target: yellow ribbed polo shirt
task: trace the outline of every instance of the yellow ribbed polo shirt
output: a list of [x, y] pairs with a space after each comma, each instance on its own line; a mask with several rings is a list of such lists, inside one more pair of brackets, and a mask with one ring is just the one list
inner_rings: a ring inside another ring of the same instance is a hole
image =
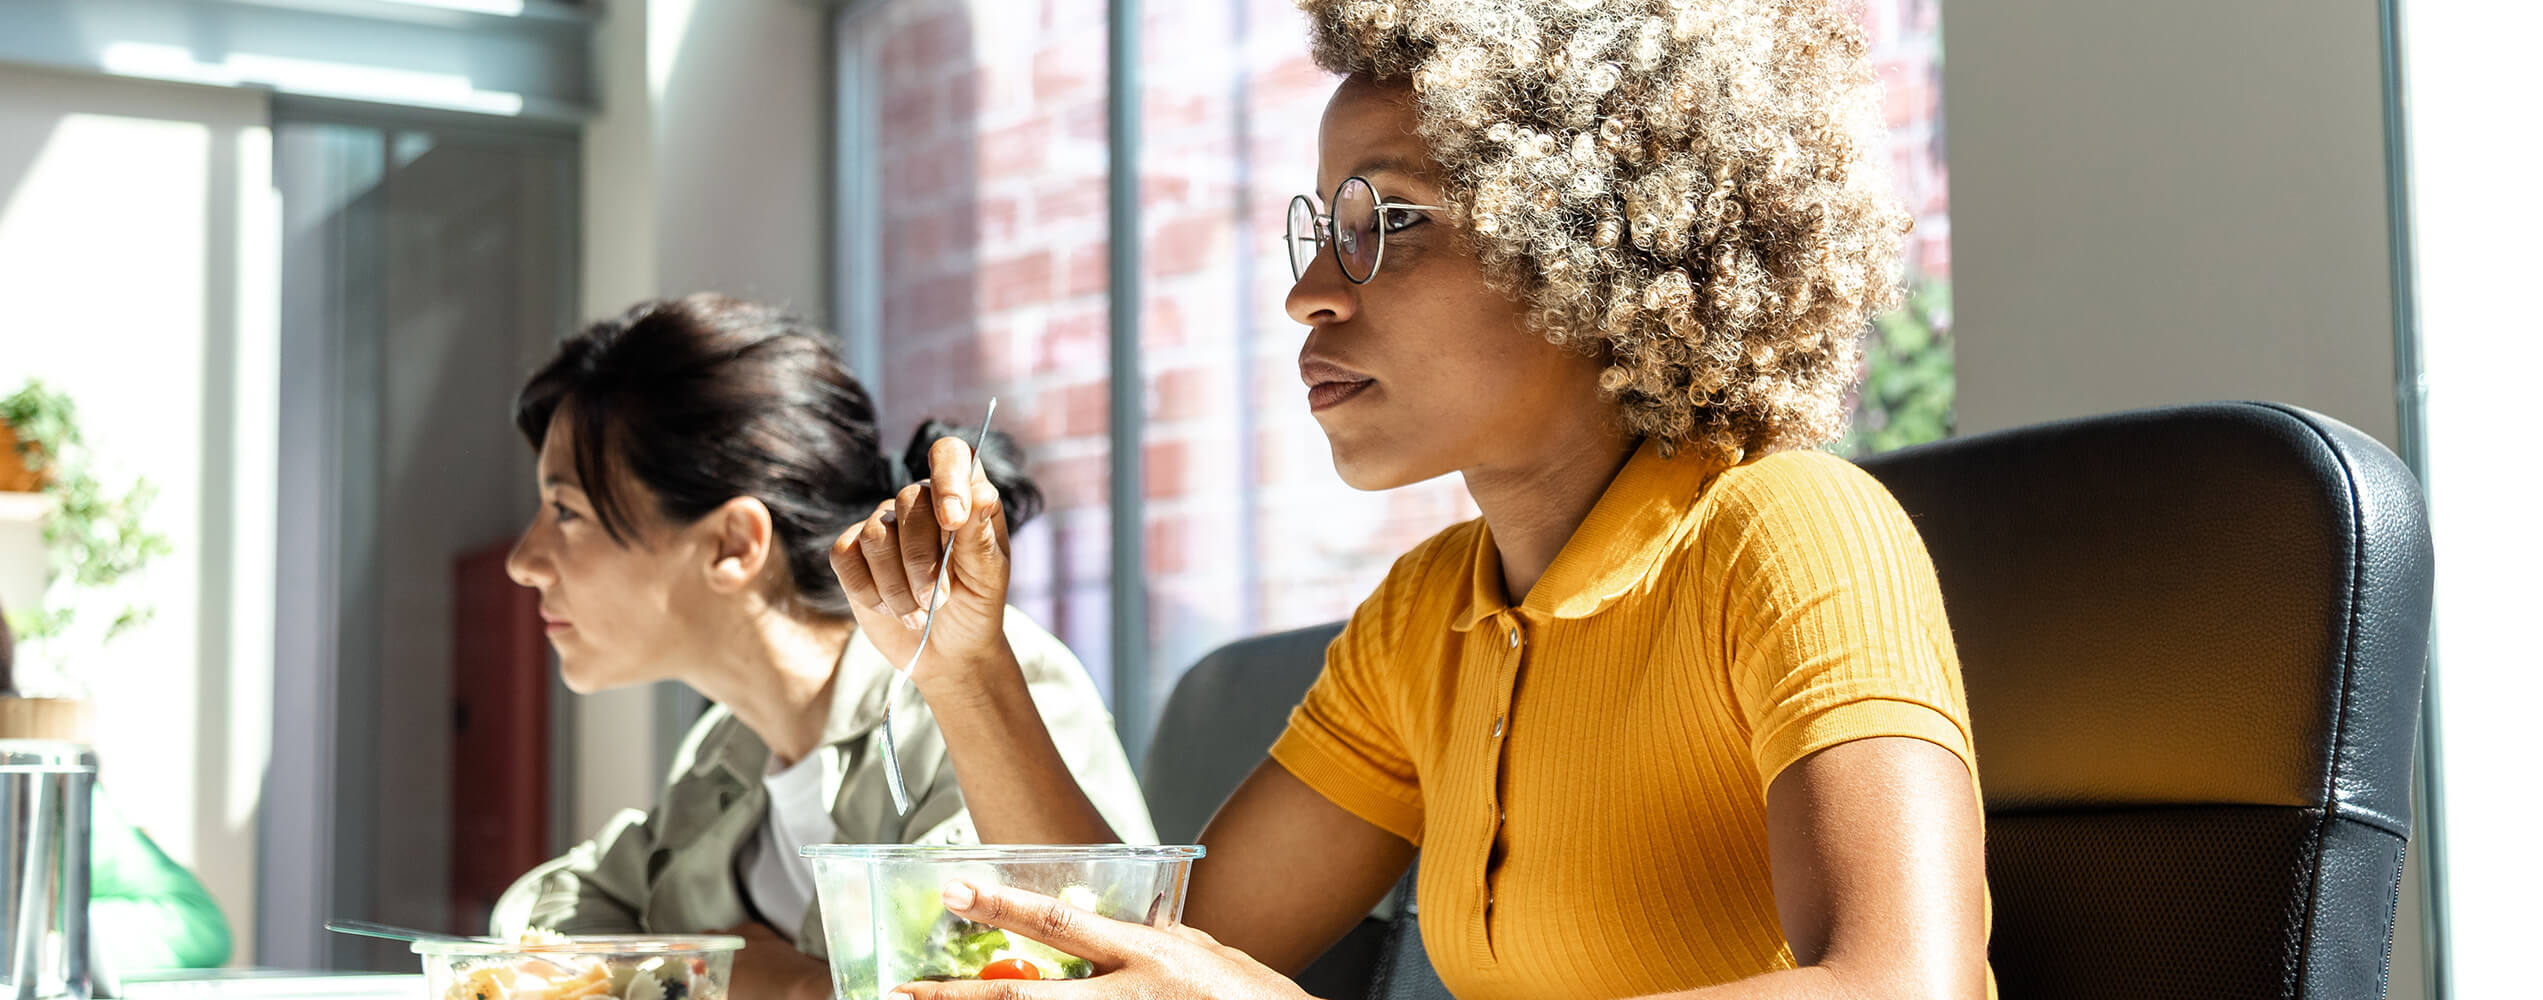
[[1879, 483], [1844, 460], [1814, 452], [1785, 452], [1731, 466], [1691, 456], [1665, 458], [1648, 442], [1631, 458], [1522, 604], [1507, 604], [1491, 531], [1478, 520], [1449, 528], [1402, 557], [1328, 650], [1326, 666], [1272, 750], [1272, 757], [1334, 804], [1421, 847], [1418, 906], [1424, 943], [1444, 983], [1462, 1000], [1632, 997], [1722, 983], [1792, 966], [1770, 888], [1765, 791], [1784, 768], [1820, 749], [1861, 738], [1905, 735], [1944, 746], [1975, 769], [1959, 667], [1930, 559], [1909, 520]]

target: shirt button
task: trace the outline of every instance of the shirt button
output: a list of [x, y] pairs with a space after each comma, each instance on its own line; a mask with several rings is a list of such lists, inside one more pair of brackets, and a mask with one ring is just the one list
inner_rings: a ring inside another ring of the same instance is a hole
[[1493, 738], [1498, 739], [1503, 735], [1506, 716], [1496, 716], [1491, 734]]
[[1520, 631], [1514, 626], [1508, 630], [1508, 639], [1510, 648], [1515, 649], [1519, 648], [1522, 642]]

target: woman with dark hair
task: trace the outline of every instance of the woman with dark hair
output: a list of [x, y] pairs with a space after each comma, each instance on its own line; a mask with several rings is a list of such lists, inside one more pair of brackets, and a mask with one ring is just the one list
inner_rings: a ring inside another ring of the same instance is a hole
[[[828, 563], [830, 541], [906, 481], [879, 441], [872, 404], [823, 333], [771, 307], [712, 295], [643, 303], [570, 339], [520, 392], [515, 421], [537, 452], [541, 510], [508, 559], [512, 578], [541, 592], [541, 611], [567, 687], [582, 693], [676, 679], [716, 704], [690, 731], [653, 813], [625, 812], [595, 839], [524, 876], [495, 908], [494, 932], [667, 933], [737, 930], [752, 940], [736, 968], [736, 993], [827, 995], [826, 952], [810, 869], [797, 850], [815, 843], [963, 843], [977, 840], [940, 731], [914, 698], [898, 708], [893, 733], [881, 729], [885, 695], [896, 666], [860, 633]], [[1132, 839], [1154, 839], [1142, 798], [1099, 695], [1080, 663], [1058, 640], [1010, 608], [1001, 627], [1024, 665], [1035, 708], [1106, 819]], [[1011, 439], [961, 432], [1014, 523], [1040, 509], [1040, 498]], [[894, 810], [878, 760], [882, 740], [893, 738], [915, 803], [907, 816]], [[952, 428], [930, 421], [909, 448], [918, 459]]]

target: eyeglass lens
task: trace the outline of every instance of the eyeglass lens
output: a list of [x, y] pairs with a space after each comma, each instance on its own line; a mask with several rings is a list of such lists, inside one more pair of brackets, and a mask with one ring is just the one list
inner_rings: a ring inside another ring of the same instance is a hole
[[1346, 276], [1358, 282], [1371, 280], [1379, 259], [1382, 236], [1378, 231], [1378, 197], [1366, 181], [1353, 176], [1337, 188], [1332, 209], [1335, 249]]
[[[1355, 176], [1345, 181], [1336, 191], [1333, 202], [1330, 241], [1345, 275], [1355, 282], [1370, 281], [1381, 258], [1383, 234], [1380, 230], [1379, 199], [1369, 183]], [[1291, 200], [1287, 224], [1290, 261], [1294, 279], [1302, 279], [1325, 241], [1312, 201], [1303, 194]]]
[[1314, 207], [1308, 196], [1301, 195], [1293, 198], [1289, 207], [1287, 227], [1288, 256], [1292, 265], [1293, 280], [1301, 279], [1312, 265], [1321, 243]]

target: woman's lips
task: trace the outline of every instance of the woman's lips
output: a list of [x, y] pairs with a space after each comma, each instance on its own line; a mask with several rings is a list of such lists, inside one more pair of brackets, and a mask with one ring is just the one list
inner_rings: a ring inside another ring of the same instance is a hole
[[1321, 412], [1347, 402], [1375, 384], [1373, 380], [1336, 381], [1313, 384], [1309, 387], [1308, 396], [1311, 412]]
[[1302, 380], [1308, 387], [1308, 399], [1312, 411], [1320, 412], [1348, 401], [1375, 384], [1375, 380], [1362, 373], [1316, 357], [1302, 357], [1299, 364]]
[[542, 609], [540, 615], [545, 627], [545, 634], [552, 636], [571, 629], [571, 623]]

